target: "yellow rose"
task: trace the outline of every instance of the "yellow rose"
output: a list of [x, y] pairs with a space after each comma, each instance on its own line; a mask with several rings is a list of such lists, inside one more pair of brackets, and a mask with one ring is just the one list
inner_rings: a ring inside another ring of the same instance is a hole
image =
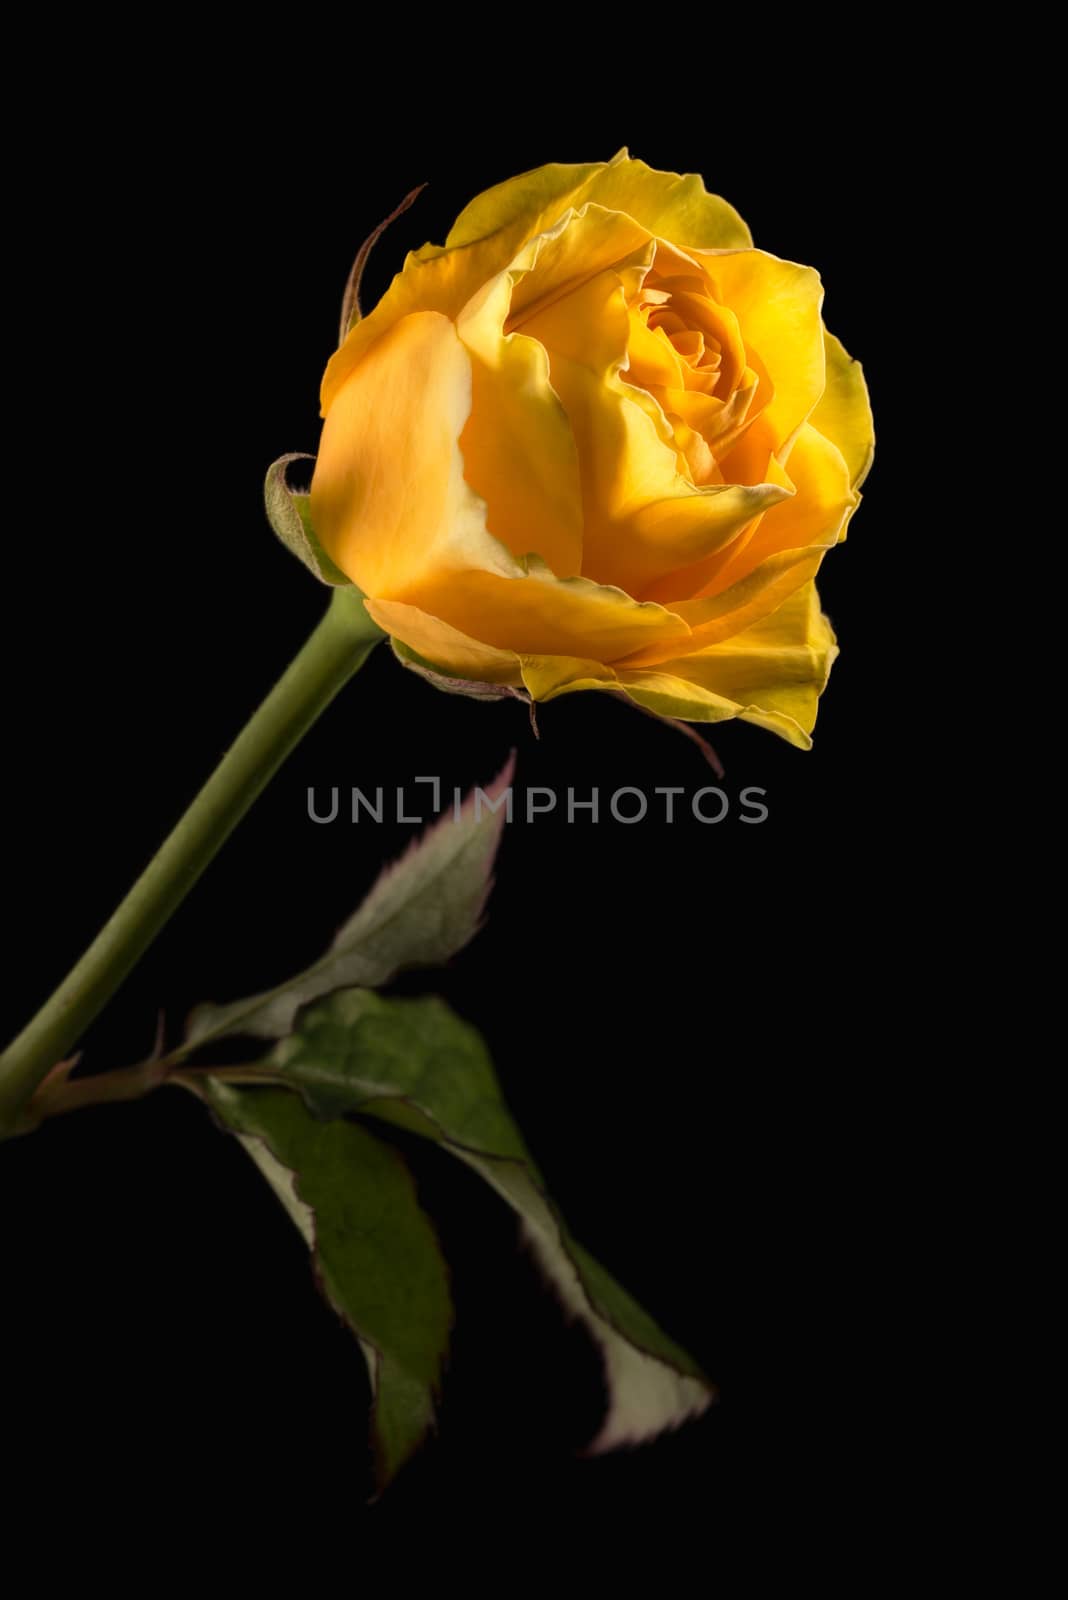
[[842, 539], [873, 451], [871, 415], [861, 368], [822, 325], [818, 273], [755, 249], [741, 217], [697, 178], [657, 172], [623, 153], [607, 164], [545, 166], [486, 191], [463, 211], [443, 248], [428, 245], [411, 255], [374, 311], [354, 325], [327, 367], [322, 386], [323, 434], [310, 497], [311, 528], [334, 564], [363, 591], [369, 612], [402, 654], [455, 678], [523, 690], [539, 701], [582, 688], [616, 691], [659, 714], [705, 723], [742, 716], [806, 748], [836, 646], [813, 583], [825, 551]]

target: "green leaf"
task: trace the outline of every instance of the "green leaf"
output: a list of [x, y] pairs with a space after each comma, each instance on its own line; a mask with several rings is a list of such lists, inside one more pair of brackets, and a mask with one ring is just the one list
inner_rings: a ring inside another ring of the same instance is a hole
[[326, 1297], [357, 1335], [367, 1361], [375, 1398], [371, 1427], [378, 1485], [383, 1488], [418, 1447], [434, 1422], [436, 1398], [453, 1315], [446, 1270], [432, 1225], [418, 1204], [414, 1184], [401, 1156], [358, 1122], [315, 1120], [297, 1095], [285, 1089], [235, 1087], [214, 1079], [200, 1079], [197, 1087], [226, 1127], [238, 1137], [284, 1205], [311, 1250], [315, 1275]]
[[403, 968], [444, 963], [466, 945], [478, 929], [491, 883], [491, 870], [505, 816], [504, 808], [493, 811], [511, 782], [515, 758], [511, 758], [490, 789], [470, 795], [457, 816], [446, 815], [379, 877], [364, 902], [339, 932], [326, 954], [309, 968], [271, 991], [223, 1006], [202, 1005], [190, 1017], [183, 1054], [204, 1042], [235, 1034], [277, 1039], [290, 1031], [299, 1008], [335, 990], [354, 985], [379, 988]]
[[283, 544], [322, 582], [335, 587], [351, 585], [351, 581], [335, 564], [322, 547], [311, 523], [308, 494], [292, 490], [287, 481], [288, 469], [294, 461], [314, 461], [314, 457], [300, 452], [293, 452], [282, 456], [269, 467], [264, 484], [265, 507], [271, 527]]
[[331, 1119], [347, 1112], [368, 1114], [436, 1140], [477, 1171], [518, 1213], [528, 1242], [568, 1312], [584, 1323], [602, 1352], [608, 1396], [607, 1416], [589, 1451], [594, 1453], [647, 1439], [705, 1410], [714, 1394], [697, 1364], [573, 1238], [546, 1192], [541, 1177], [504, 1102], [482, 1037], [438, 999], [384, 999], [366, 990], [350, 988], [304, 1011], [295, 1033], [278, 1044], [267, 1059], [271, 1069], [300, 1090], [314, 1114]]

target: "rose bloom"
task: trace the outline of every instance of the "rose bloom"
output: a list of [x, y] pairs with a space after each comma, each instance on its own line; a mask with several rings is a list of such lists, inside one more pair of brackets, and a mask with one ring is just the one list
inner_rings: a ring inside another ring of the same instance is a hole
[[528, 693], [537, 702], [583, 688], [616, 691], [658, 714], [704, 723], [739, 716], [806, 748], [836, 646], [813, 582], [824, 553], [842, 539], [873, 451], [872, 420], [861, 368], [823, 327], [818, 273], [756, 249], [738, 213], [694, 178], [655, 171], [623, 153], [608, 164], [545, 166], [484, 192], [463, 211], [444, 245], [413, 252], [378, 305], [354, 325], [327, 367], [322, 386], [323, 434], [308, 507], [315, 536], [406, 661], [459, 681]]

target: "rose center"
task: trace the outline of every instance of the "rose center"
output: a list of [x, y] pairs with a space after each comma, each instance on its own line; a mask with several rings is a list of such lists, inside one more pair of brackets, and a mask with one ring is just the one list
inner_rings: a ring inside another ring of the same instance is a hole
[[651, 272], [629, 308], [630, 327], [626, 381], [655, 399], [672, 428], [680, 459], [695, 482], [706, 483], [719, 479], [718, 461], [744, 430], [755, 386], [755, 375], [748, 370], [745, 349], [733, 314], [710, 297], [705, 281], [689, 275], [668, 276]]
[[718, 340], [701, 329], [688, 326], [669, 303], [665, 304], [652, 304], [642, 308], [649, 329], [663, 333], [686, 367], [687, 386], [711, 392], [719, 378], [721, 363], [721, 347]]

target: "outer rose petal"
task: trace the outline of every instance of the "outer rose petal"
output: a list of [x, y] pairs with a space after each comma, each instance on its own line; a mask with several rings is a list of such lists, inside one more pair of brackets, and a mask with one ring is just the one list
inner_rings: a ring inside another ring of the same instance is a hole
[[706, 598], [720, 596], [767, 561], [788, 552], [806, 551], [818, 556], [841, 540], [847, 523], [860, 498], [849, 482], [849, 470], [837, 447], [808, 423], [797, 436], [786, 467], [795, 494], [769, 509], [757, 524], [704, 568], [705, 580], [698, 598], [673, 607], [696, 626], [700, 623]]
[[874, 423], [866, 384], [861, 364], [849, 355], [836, 337], [825, 330], [826, 388], [811, 417], [812, 425], [837, 446], [848, 466], [852, 486], [859, 489], [870, 467], [874, 451]]
[[801, 749], [809, 749], [819, 700], [838, 650], [829, 621], [821, 612], [815, 583], [810, 581], [774, 613], [723, 644], [643, 672], [621, 668], [617, 675], [627, 693], [641, 705], [660, 713], [690, 721], [717, 721], [734, 715], [780, 734]]
[[586, 658], [560, 655], [540, 656], [527, 654], [520, 658], [522, 681], [534, 701], [546, 701], [566, 692], [595, 688], [619, 688], [619, 680], [616, 672], [610, 667]]
[[[827, 549], [844, 537], [845, 527], [860, 498], [849, 482], [849, 471], [838, 449], [809, 423], [800, 432], [789, 457], [788, 470], [797, 490], [793, 497], [773, 507], [743, 536], [705, 566], [706, 582], [699, 598], [664, 602], [693, 629], [690, 648], [696, 651], [729, 638], [776, 611], [790, 595], [813, 578]], [[629, 666], [650, 665], [663, 661], [670, 652], [651, 645], [625, 664]]]
[[320, 394], [322, 417], [327, 417], [341, 389], [373, 344], [406, 316], [420, 311], [436, 311], [453, 320], [475, 293], [508, 264], [509, 257], [500, 260], [500, 250], [491, 241], [462, 251], [443, 253], [423, 262], [417, 255], [408, 255], [403, 271], [397, 274], [383, 297], [368, 315], [353, 325], [341, 347], [330, 358], [322, 380]]
[[568, 417], [550, 382], [548, 356], [540, 343], [521, 332], [504, 333], [510, 309], [514, 273], [506, 270], [488, 283], [460, 313], [456, 330], [471, 355], [473, 383], [472, 411], [460, 441], [467, 483], [487, 502], [489, 529], [518, 557], [536, 549], [560, 578], [579, 574], [582, 564], [582, 500], [577, 453]]
[[[795, 592], [816, 575], [823, 552], [801, 549], [782, 552], [768, 559], [721, 594], [709, 596], [703, 600], [674, 603], [672, 610], [689, 622], [692, 632], [687, 648], [695, 652], [729, 638], [748, 628], [776, 610]], [[650, 646], [627, 659], [626, 666], [644, 666], [659, 663], [672, 654], [682, 654], [664, 646]]]
[[609, 209], [623, 210], [655, 234], [683, 249], [737, 249], [752, 245], [749, 229], [737, 212], [720, 196], [707, 193], [700, 175], [679, 175], [653, 170], [640, 160], [625, 159], [625, 151], [591, 180], [588, 198]]
[[652, 232], [684, 248], [726, 249], [751, 245], [749, 230], [735, 210], [718, 196], [707, 194], [701, 176], [658, 172], [621, 150], [609, 163], [580, 166], [549, 165], [521, 175], [483, 192], [464, 209], [447, 238], [446, 248], [466, 245], [500, 231], [512, 233], [520, 226], [528, 228], [527, 238], [549, 226], [569, 207], [592, 201], [605, 208], [625, 212]]
[[521, 681], [519, 658], [513, 652], [484, 645], [418, 608], [395, 601], [365, 600], [366, 608], [377, 625], [449, 676], [480, 682], [516, 685]]
[[493, 572], [473, 571], [417, 586], [400, 598], [448, 621], [453, 627], [498, 649], [537, 654], [587, 655], [607, 663], [630, 655], [647, 644], [675, 652], [688, 647], [692, 633], [686, 621], [655, 603], [636, 601], [617, 587], [599, 585], [580, 577], [559, 580], [535, 555], [527, 558], [525, 574], [519, 578], [504, 578]]
[[609, 668], [582, 658], [522, 658], [522, 679], [534, 700], [549, 700], [562, 694], [590, 690], [608, 690], [625, 695], [656, 714], [688, 721], [715, 722], [737, 717], [774, 731], [801, 749], [809, 748], [819, 698], [838, 650], [832, 629], [820, 610], [815, 584], [810, 581], [773, 614], [723, 645], [649, 669]]
[[325, 422], [311, 490], [311, 518], [319, 538], [335, 563], [369, 596], [398, 598], [436, 574], [483, 568], [511, 578], [523, 571], [508, 551], [486, 529], [484, 504], [465, 482], [458, 439], [471, 407], [471, 362], [452, 322], [437, 312], [419, 312], [403, 319], [375, 345], [341, 389]]
[[[568, 208], [587, 198], [590, 183], [606, 170], [607, 162], [584, 164], [550, 163], [511, 178], [480, 193], [462, 211], [447, 236], [445, 250], [455, 250], [498, 234], [508, 241], [514, 240], [513, 253], [534, 235], [552, 226]], [[626, 158], [621, 151], [613, 160], [617, 163]]]
[[311, 519], [330, 558], [374, 601], [399, 601], [429, 614], [483, 644], [506, 650], [567, 654], [591, 653], [608, 662], [651, 644], [677, 649], [690, 639], [689, 624], [657, 604], [637, 602], [622, 591], [577, 577], [559, 581], [536, 555], [520, 563], [486, 528], [486, 506], [465, 481], [459, 439], [470, 409], [471, 361], [454, 324], [432, 311], [406, 317], [374, 346], [338, 394], [325, 424], [311, 492]]

